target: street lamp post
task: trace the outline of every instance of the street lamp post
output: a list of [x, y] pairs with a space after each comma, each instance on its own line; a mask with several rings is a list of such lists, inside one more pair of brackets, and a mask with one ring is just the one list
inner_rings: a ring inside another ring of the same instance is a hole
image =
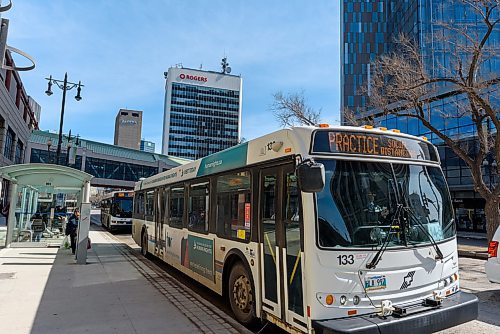
[[69, 159], [71, 147], [72, 147], [72, 143], [71, 130], [69, 131], [67, 147], [66, 162], [66, 166], [69, 166], [69, 163], [70, 159]]
[[50, 163], [51, 161], [51, 149], [50, 151], [52, 144], [52, 140], [49, 138], [47, 142], [47, 147], [48, 159], [47, 163]]
[[61, 151], [62, 137], [63, 126], [64, 114], [66, 95], [66, 91], [70, 90], [77, 87], [77, 94], [75, 98], [78, 102], [82, 99], [80, 95], [81, 91], [81, 87], [85, 86], [81, 84], [81, 80], [77, 85], [76, 83], [68, 82], [67, 78], [67, 74], [66, 72], [63, 81], [54, 79], [50, 76], [49, 78], [45, 78], [48, 82], [48, 89], [44, 92], [49, 96], [53, 94], [51, 89], [53, 84], [55, 84], [63, 91], [62, 100], [60, 120], [57, 149], [56, 154], [56, 164], [59, 164]]

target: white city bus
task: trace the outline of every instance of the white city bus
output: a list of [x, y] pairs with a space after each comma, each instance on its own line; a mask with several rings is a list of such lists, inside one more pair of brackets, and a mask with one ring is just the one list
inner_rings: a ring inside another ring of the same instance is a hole
[[145, 179], [135, 185], [133, 236], [145, 256], [150, 253], [227, 298], [236, 318], [244, 324], [260, 318], [274, 323], [290, 332], [317, 333], [394, 332], [429, 333], [477, 318], [477, 297], [459, 291], [457, 244], [451, 199], [435, 147], [424, 139], [381, 128], [361, 127], [297, 127], [281, 130]]
[[133, 198], [133, 191], [116, 191], [107, 194], [103, 197], [100, 203], [101, 211], [101, 224], [110, 231], [127, 228], [130, 229], [132, 224]]

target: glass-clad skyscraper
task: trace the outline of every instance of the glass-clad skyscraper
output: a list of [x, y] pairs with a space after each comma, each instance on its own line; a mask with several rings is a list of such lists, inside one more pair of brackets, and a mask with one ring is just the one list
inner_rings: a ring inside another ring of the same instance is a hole
[[242, 81], [241, 77], [217, 72], [205, 71], [183, 68], [173, 67], [167, 72], [162, 153], [170, 155], [190, 159], [197, 159], [233, 146], [239, 142], [241, 125], [241, 95]]
[[[375, 123], [388, 128], [395, 128], [410, 134], [427, 137], [438, 147], [444, 169], [456, 209], [458, 228], [483, 231], [485, 226], [484, 213], [484, 202], [474, 190], [471, 174], [469, 170], [461, 160], [433, 134], [416, 119], [377, 114], [377, 110], [370, 110], [367, 105], [370, 94], [370, 83], [373, 63], [378, 57], [395, 49], [395, 40], [401, 32], [418, 43], [426, 69], [431, 76], [440, 76], [454, 67], [452, 54], [457, 51], [447, 40], [447, 35], [451, 32], [443, 27], [443, 22], [455, 27], [466, 26], [471, 35], [481, 35], [486, 28], [480, 17], [472, 11], [469, 5], [461, 1], [453, 0], [344, 0], [342, 5], [341, 52], [342, 107], [354, 111], [360, 119], [367, 115], [375, 115]], [[475, 127], [469, 115], [461, 115], [459, 106], [464, 104], [464, 96], [458, 95], [433, 102], [426, 108], [432, 115], [432, 124], [452, 138], [468, 142], [471, 150], [475, 150]], [[490, 35], [487, 46], [496, 49], [496, 55], [482, 63], [481, 72], [496, 74], [500, 71], [499, 54], [499, 33]], [[498, 86], [485, 93], [498, 111]], [[485, 171], [486, 183], [495, 184], [498, 180], [492, 169]], [[448, 36], [451, 40], [457, 36]]]

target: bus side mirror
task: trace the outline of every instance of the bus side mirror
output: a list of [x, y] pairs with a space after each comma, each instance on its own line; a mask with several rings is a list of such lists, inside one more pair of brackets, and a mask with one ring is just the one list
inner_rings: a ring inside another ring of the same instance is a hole
[[299, 188], [304, 192], [308, 193], [321, 192], [325, 185], [325, 174], [324, 165], [320, 163], [317, 163], [311, 160], [306, 160], [297, 166], [297, 173]]

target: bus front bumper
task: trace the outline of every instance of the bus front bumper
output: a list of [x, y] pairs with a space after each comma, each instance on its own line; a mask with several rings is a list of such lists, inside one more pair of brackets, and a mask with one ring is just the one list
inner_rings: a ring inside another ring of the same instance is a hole
[[478, 315], [478, 299], [475, 295], [463, 292], [457, 292], [443, 300], [440, 307], [416, 313], [402, 317], [390, 316], [383, 318], [378, 316], [368, 315], [337, 319], [321, 320], [313, 320], [312, 324], [316, 334], [353, 333], [359, 334], [372, 333], [388, 334], [393, 333], [429, 333], [439, 331], [451, 327], [476, 319]]

